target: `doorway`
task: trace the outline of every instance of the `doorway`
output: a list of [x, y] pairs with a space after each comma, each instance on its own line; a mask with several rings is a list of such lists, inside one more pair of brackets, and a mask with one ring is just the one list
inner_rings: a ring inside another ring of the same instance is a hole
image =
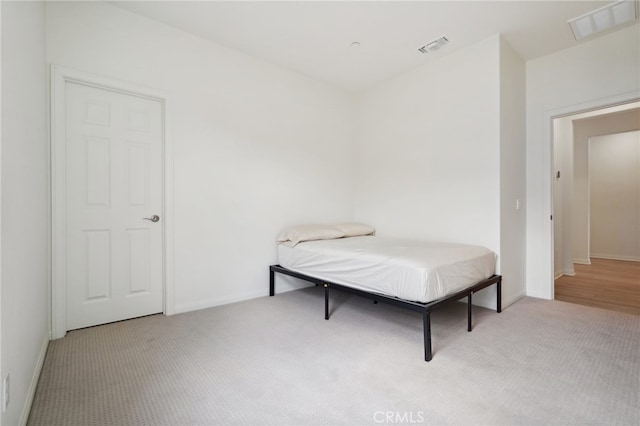
[[[610, 135], [639, 130], [640, 126], [640, 103], [634, 102], [616, 106], [553, 119], [554, 135], [553, 139], [554, 167], [553, 199], [554, 231], [554, 275], [555, 279], [554, 298], [596, 306], [613, 297], [604, 305], [613, 306], [617, 303], [623, 307], [623, 311], [638, 310], [640, 295], [637, 280], [624, 280], [640, 263], [637, 254], [626, 256], [614, 251], [612, 256], [601, 253], [601, 227], [621, 227], [612, 212], [635, 216], [625, 204], [639, 202], [634, 190], [620, 202], [611, 203], [603, 208], [593, 210], [595, 214], [592, 221], [592, 188], [589, 148], [591, 141], [597, 141]], [[616, 229], [616, 235], [626, 234], [626, 245], [639, 244], [638, 223], [631, 221], [624, 230]], [[599, 166], [602, 173], [596, 174], [602, 182], [612, 181], [614, 172], [621, 168], [610, 164]], [[598, 145], [599, 157], [608, 152], [613, 153], [618, 149], [612, 144]], [[608, 189], [599, 188], [599, 194], [618, 194], [620, 185]], [[600, 218], [605, 210], [609, 221], [603, 222]], [[615, 288], [621, 291], [616, 303]], [[637, 171], [639, 167], [631, 165], [628, 169]], [[592, 243], [598, 243], [594, 251]], [[625, 306], [632, 301], [633, 307]], [[599, 258], [610, 258], [605, 261]]]
[[167, 245], [171, 225], [166, 193], [171, 184], [167, 175], [166, 98], [150, 90], [74, 70], [53, 66], [52, 71], [52, 201], [53, 254], [52, 321], [53, 338], [61, 337], [69, 330], [161, 312], [168, 313], [167, 298], [168, 290], [167, 267], [172, 261]]

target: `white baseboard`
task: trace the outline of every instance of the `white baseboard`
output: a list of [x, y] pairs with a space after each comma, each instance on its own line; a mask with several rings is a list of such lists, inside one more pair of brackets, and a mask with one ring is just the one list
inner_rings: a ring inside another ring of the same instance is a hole
[[558, 279], [559, 278], [563, 277], [566, 275], [570, 277], [574, 277], [576, 276], [576, 272], [575, 269], [573, 269], [569, 271], [564, 271], [556, 272], [553, 278], [554, 281]]
[[48, 333], [43, 341], [41, 348], [27, 393], [22, 412], [19, 424], [22, 426], [26, 425], [28, 419], [38, 383], [43, 366], [49, 342], [50, 342], [50, 334]]
[[597, 258], [601, 259], [612, 260], [631, 261], [640, 262], [640, 258], [632, 256], [616, 255], [593, 253], [592, 252], [591, 257], [592, 258]]
[[182, 313], [204, 309], [247, 300], [265, 296], [268, 294], [267, 289], [261, 291], [257, 291], [241, 293], [225, 297], [211, 299], [177, 305], [174, 307], [174, 314]]
[[525, 297], [526, 297], [526, 292], [522, 291], [506, 299], [503, 299], [502, 304], [502, 308], [504, 309], [509, 306], [513, 304], [519, 300]]
[[553, 294], [549, 295], [538, 291], [527, 291], [526, 296], [526, 297], [530, 297], [539, 299], [548, 300], [553, 300], [554, 298]]
[[[176, 314], [199, 310], [252, 299], [267, 296], [268, 294], [268, 287], [260, 291], [250, 291], [231, 295], [223, 297], [204, 300], [176, 305], [175, 306], [172, 314]], [[299, 279], [287, 276], [279, 276], [276, 283], [276, 294], [287, 293], [285, 292], [301, 289], [301, 288], [313, 286], [313, 284]]]
[[590, 259], [588, 258], [585, 259], [581, 258], [576, 258], [578, 259], [573, 259], [573, 263], [578, 264], [590, 265], [591, 263]]
[[[496, 302], [495, 292], [491, 297], [487, 299], [486, 297], [479, 301], [478, 298], [473, 299], [472, 303], [473, 305], [493, 310], [497, 309]], [[517, 301], [526, 296], [526, 292], [524, 290], [520, 292], [505, 299], [504, 296], [504, 291], [503, 296], [501, 307], [503, 310]], [[464, 297], [457, 302], [463, 303], [467, 304], [467, 299], [468, 298]], [[495, 287], [487, 287], [487, 289]]]

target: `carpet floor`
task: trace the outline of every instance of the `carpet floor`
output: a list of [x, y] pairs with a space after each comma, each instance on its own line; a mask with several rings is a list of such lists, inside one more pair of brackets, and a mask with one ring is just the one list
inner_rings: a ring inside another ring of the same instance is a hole
[[551, 424], [638, 425], [640, 420], [640, 316], [554, 301], [524, 298], [499, 313], [478, 307], [474, 311], [474, 332], [466, 332], [466, 305], [456, 302], [432, 313], [433, 361], [423, 361], [422, 320], [419, 314], [333, 291], [331, 320], [323, 320], [323, 289], [312, 287], [277, 295], [168, 317], [157, 315], [69, 332], [66, 337], [50, 343], [28, 422], [29, 426], [274, 424], [299, 425], [352, 424], [519, 424], [528, 425]]

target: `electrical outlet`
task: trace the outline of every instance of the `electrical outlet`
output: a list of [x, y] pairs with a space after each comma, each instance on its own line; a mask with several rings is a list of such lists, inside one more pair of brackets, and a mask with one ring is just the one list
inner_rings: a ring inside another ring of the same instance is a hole
[[10, 377], [8, 373], [3, 380], [2, 389], [2, 412], [6, 412], [9, 403], [10, 397]]

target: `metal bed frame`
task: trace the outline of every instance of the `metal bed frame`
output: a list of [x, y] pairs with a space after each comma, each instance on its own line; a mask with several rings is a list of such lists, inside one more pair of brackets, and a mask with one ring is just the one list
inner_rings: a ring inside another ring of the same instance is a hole
[[472, 294], [496, 283], [497, 295], [496, 311], [500, 313], [502, 309], [501, 304], [501, 286], [502, 276], [494, 275], [478, 282], [467, 288], [437, 300], [425, 303], [410, 301], [378, 293], [368, 292], [303, 274], [283, 267], [279, 265], [271, 265], [269, 269], [270, 273], [270, 296], [275, 296], [275, 276], [276, 272], [310, 282], [316, 285], [324, 287], [325, 301], [325, 320], [329, 320], [329, 288], [335, 288], [350, 293], [372, 299], [374, 303], [381, 302], [390, 304], [421, 313], [423, 318], [424, 348], [425, 361], [431, 361], [432, 357], [431, 328], [431, 311], [445, 303], [467, 297], [467, 330], [472, 332]]

